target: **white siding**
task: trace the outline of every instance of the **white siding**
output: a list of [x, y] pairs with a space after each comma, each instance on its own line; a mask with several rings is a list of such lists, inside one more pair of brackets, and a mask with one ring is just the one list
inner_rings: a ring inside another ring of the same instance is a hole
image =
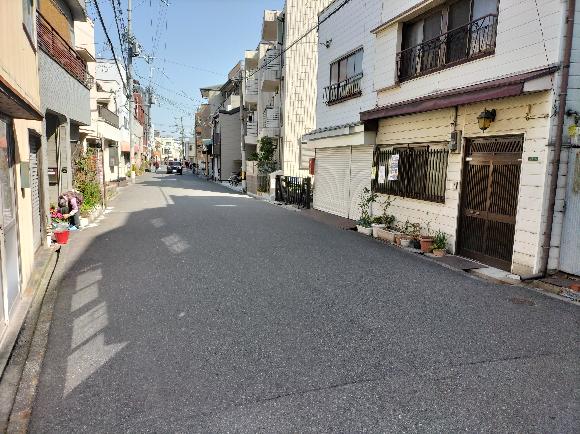
[[[318, 49], [319, 64], [317, 81], [318, 85], [316, 115], [316, 129], [356, 122], [360, 121], [360, 112], [373, 108], [376, 101], [373, 84], [374, 72], [375, 35], [369, 32], [379, 25], [381, 0], [352, 0], [320, 25], [318, 37], [319, 44]], [[327, 106], [323, 101], [324, 88], [330, 84], [330, 63], [359, 47], [363, 47], [363, 61], [362, 96], [333, 105]], [[337, 1], [320, 15], [320, 20], [324, 20], [343, 1]], [[330, 48], [320, 45], [331, 40]]]
[[[395, 72], [396, 64], [396, 53], [400, 45], [400, 25], [394, 23], [377, 34], [375, 89], [379, 91], [378, 102], [380, 106], [415, 98], [449, 89], [455, 89], [505, 76], [541, 68], [558, 62], [560, 50], [560, 42], [563, 7], [561, 0], [548, 0], [538, 1], [539, 12], [536, 8], [535, 0], [500, 0], [499, 5], [499, 12], [496, 49], [494, 55], [429, 74], [397, 85]], [[414, 5], [422, 3], [416, 0], [384, 0], [382, 22], [386, 22]], [[393, 86], [385, 90], [379, 90]]]
[[221, 151], [221, 179], [228, 179], [232, 173], [240, 170], [241, 166], [241, 123], [239, 113], [227, 114], [220, 114]]

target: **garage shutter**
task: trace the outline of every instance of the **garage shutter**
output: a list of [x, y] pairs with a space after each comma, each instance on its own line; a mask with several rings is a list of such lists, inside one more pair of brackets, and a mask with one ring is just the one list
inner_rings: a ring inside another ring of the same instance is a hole
[[314, 195], [313, 204], [316, 209], [344, 217], [348, 217], [350, 204], [349, 195], [350, 163], [350, 147], [317, 149], [316, 152]]
[[350, 197], [350, 203], [349, 218], [353, 220], [358, 220], [360, 217], [360, 210], [358, 204], [360, 200], [360, 195], [365, 186], [366, 187], [371, 188], [371, 175], [373, 152], [373, 146], [357, 146], [352, 148], [351, 162]]
[[30, 153], [29, 157], [30, 171], [30, 183], [31, 191], [32, 211], [33, 233], [33, 243], [35, 251], [40, 245], [42, 240], [41, 235], [42, 230], [41, 223], [40, 200], [40, 189], [38, 163], [38, 152], [39, 148], [38, 139], [32, 136], [30, 138]]

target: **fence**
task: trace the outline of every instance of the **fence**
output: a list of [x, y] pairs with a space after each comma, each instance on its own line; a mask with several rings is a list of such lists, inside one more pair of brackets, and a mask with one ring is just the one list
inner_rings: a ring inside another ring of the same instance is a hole
[[309, 209], [311, 206], [312, 200], [311, 177], [303, 178], [278, 175], [276, 177], [275, 200], [279, 202], [283, 202], [286, 204], [293, 204], [303, 208]]
[[[448, 156], [448, 151], [444, 149], [433, 150], [426, 148], [417, 149], [413, 148], [377, 150], [374, 155], [374, 165], [377, 169], [371, 184], [374, 192], [422, 200], [441, 203], [445, 203], [445, 192]], [[380, 176], [383, 169], [385, 176]], [[398, 155], [398, 163], [394, 157]]]

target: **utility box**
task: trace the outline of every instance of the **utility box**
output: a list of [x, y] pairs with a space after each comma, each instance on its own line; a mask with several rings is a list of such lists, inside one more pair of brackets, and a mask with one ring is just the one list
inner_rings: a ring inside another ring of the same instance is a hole
[[315, 158], [310, 158], [309, 161], [309, 173], [312, 177], [315, 173]]

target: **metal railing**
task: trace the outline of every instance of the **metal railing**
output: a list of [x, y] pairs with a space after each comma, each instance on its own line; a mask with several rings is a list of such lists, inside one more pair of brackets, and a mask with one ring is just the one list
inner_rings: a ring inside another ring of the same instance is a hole
[[398, 80], [403, 81], [466, 61], [493, 54], [495, 50], [497, 25], [498, 18], [497, 14], [489, 14], [420, 44], [401, 51], [397, 55]]
[[82, 84], [89, 90], [94, 83], [94, 79], [88, 72], [86, 63], [76, 52], [41, 15], [37, 12], [37, 25], [38, 47], [48, 55], [62, 67], [68, 73]]
[[420, 149], [409, 148], [396, 150], [376, 150], [374, 156], [374, 164], [377, 170], [375, 176], [371, 181], [371, 185], [374, 192], [440, 203], [445, 203], [445, 196], [448, 156], [449, 152], [445, 149]]
[[268, 107], [264, 109], [263, 117], [264, 119], [264, 128], [280, 128], [280, 109], [273, 107]]
[[247, 123], [246, 130], [246, 134], [249, 136], [257, 136], [258, 132], [258, 125], [256, 121], [251, 121], [253, 122], [248, 121]]
[[119, 127], [119, 116], [105, 107], [103, 106], [98, 106], [98, 112], [99, 118], [100, 118], [106, 123], [118, 129]]
[[329, 105], [351, 98], [362, 95], [361, 85], [363, 74], [362, 72], [338, 83], [332, 84], [324, 88], [323, 99], [325, 104]]
[[310, 209], [312, 201], [311, 177], [304, 178], [279, 175], [276, 176], [275, 191], [275, 200], [287, 204], [293, 204], [303, 208]]

